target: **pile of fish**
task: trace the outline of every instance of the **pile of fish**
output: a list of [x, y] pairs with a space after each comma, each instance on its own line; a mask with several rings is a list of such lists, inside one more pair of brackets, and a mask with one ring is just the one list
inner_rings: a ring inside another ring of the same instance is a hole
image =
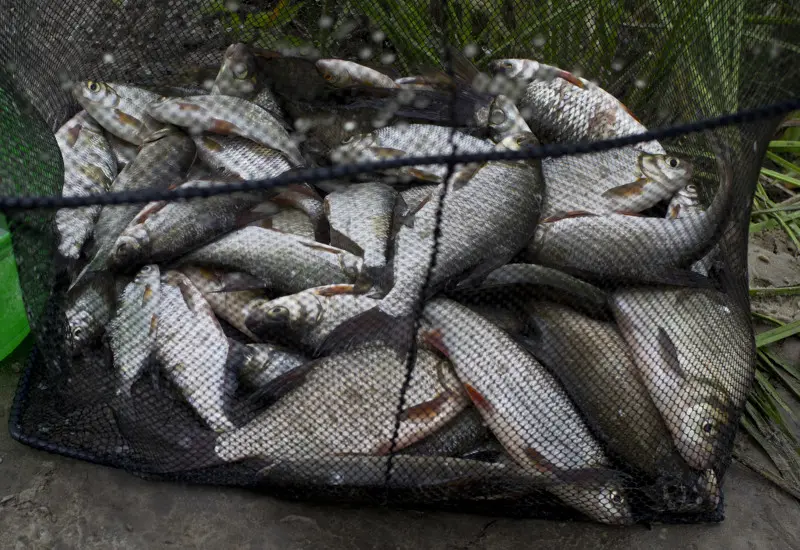
[[[288, 185], [193, 200], [64, 209], [55, 216], [60, 248], [70, 280], [65, 310], [70, 329], [68, 345], [75, 360], [106, 344], [112, 355], [117, 417], [147, 417], [167, 430], [173, 416], [150, 405], [136, 388], [158, 386], [212, 441], [213, 453], [198, 459], [194, 467], [254, 460], [266, 465], [259, 475], [266, 481], [441, 490], [454, 497], [471, 486], [484, 499], [516, 498], [542, 490], [596, 521], [621, 524], [635, 521], [641, 505], [660, 512], [699, 513], [716, 509], [720, 496], [718, 473], [752, 377], [750, 328], [742, 308], [708, 282], [719, 265], [718, 239], [731, 209], [732, 174], [725, 147], [715, 143], [721, 184], [706, 209], [691, 181], [692, 167], [653, 141], [598, 153], [536, 160], [408, 166], [341, 180]], [[531, 145], [601, 139], [646, 131], [623, 104], [595, 84], [560, 69], [524, 59], [497, 60], [482, 74], [461, 59], [456, 72], [402, 76], [346, 60], [309, 58], [230, 45], [213, 87], [157, 89], [100, 81], [77, 82], [71, 91], [83, 109], [56, 132], [65, 167], [64, 195], [224, 185], [234, 181], [270, 178], [304, 168], [424, 155], [520, 150]], [[391, 477], [386, 479], [388, 455], [393, 455]], [[193, 460], [188, 449], [179, 469]]]

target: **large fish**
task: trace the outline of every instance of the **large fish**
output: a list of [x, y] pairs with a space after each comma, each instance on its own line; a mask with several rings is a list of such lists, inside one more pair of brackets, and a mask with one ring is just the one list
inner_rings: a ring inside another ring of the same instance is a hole
[[116, 299], [114, 279], [108, 272], [104, 272], [69, 291], [66, 311], [65, 312], [70, 331], [69, 345], [73, 354], [78, 354], [85, 351], [86, 347], [98, 339], [103, 332], [113, 313]]
[[754, 348], [752, 331], [747, 314], [729, 297], [712, 289], [664, 288], [622, 288], [613, 294], [612, 306], [622, 334], [633, 352], [634, 359], [645, 385], [666, 423], [678, 450], [690, 466], [701, 470], [718, 465], [721, 458], [729, 452], [739, 413], [745, 402], [754, 374]]
[[561, 386], [537, 361], [501, 330], [468, 309], [450, 300], [434, 299], [426, 304], [423, 316], [427, 326], [426, 340], [447, 356], [454, 365], [458, 378], [489, 427], [513, 459], [531, 475], [562, 479], [565, 484], [547, 488], [570, 505], [598, 521], [606, 523], [627, 523], [631, 521], [631, 511], [621, 486], [613, 477], [576, 482], [575, 472], [606, 472], [609, 463], [600, 445], [596, 442]]
[[311, 240], [316, 240], [316, 231], [314, 222], [303, 212], [294, 208], [286, 208], [281, 210], [267, 219], [254, 222], [248, 225], [252, 225], [299, 236]]
[[198, 157], [207, 165], [222, 174], [229, 175], [244, 180], [273, 178], [291, 169], [291, 165], [283, 154], [275, 150], [245, 138], [233, 136], [201, 135], [194, 137]]
[[[242, 218], [250, 209], [263, 202], [265, 196], [260, 192], [244, 193], [224, 193], [205, 198], [179, 202], [159, 201], [147, 204], [135, 217], [116, 240], [109, 258], [109, 266], [119, 269], [129, 266], [135, 266], [144, 262], [164, 262], [207, 243], [242, 224]], [[225, 184], [225, 180], [195, 180], [185, 183], [180, 187], [211, 187]]]
[[469, 407], [444, 426], [424, 439], [402, 450], [401, 454], [442, 457], [447, 456], [457, 457], [465, 454], [488, 438], [490, 434], [479, 412], [473, 407]]
[[555, 158], [547, 158], [542, 161], [542, 168], [548, 190], [542, 215], [544, 219], [580, 212], [599, 214], [637, 212], [650, 208], [660, 201], [668, 199], [677, 191], [686, 185], [692, 173], [692, 165], [686, 161], [670, 155], [644, 153], [630, 146], [584, 155], [571, 155]]
[[154, 350], [159, 318], [158, 314], [161, 294], [160, 288], [161, 284], [160, 271], [158, 265], [148, 265], [141, 268], [132, 282], [127, 285], [117, 305], [116, 314], [108, 326], [110, 345], [119, 379], [117, 393], [124, 398], [130, 397], [133, 384], [154, 359]]
[[293, 165], [302, 167], [305, 163], [296, 145], [290, 138], [285, 128], [268, 112], [249, 101], [237, 97], [221, 95], [208, 95], [166, 99], [150, 106], [147, 112], [156, 120], [188, 128], [191, 133], [196, 134], [207, 132], [225, 135], [238, 135], [283, 153]]
[[160, 125], [147, 118], [147, 108], [151, 104], [162, 99], [160, 95], [141, 88], [121, 84], [91, 81], [77, 82], [72, 89], [72, 94], [81, 105], [104, 129], [125, 141], [138, 145], [143, 143], [148, 134], [155, 130], [159, 129]]
[[356, 293], [355, 284], [340, 284], [313, 288], [294, 294], [277, 298], [273, 300], [256, 300], [248, 304], [245, 323], [249, 330], [267, 340], [279, 340], [301, 346], [314, 353], [322, 344], [330, 333], [343, 322], [375, 306], [378, 300]]
[[298, 210], [306, 215], [311, 221], [313, 225], [314, 238], [318, 241], [327, 243], [330, 239], [328, 222], [326, 216], [323, 199], [320, 196], [312, 187], [307, 184], [293, 184], [281, 190], [279, 194], [271, 199], [277, 205]]
[[[215, 450], [222, 460], [231, 461], [259, 457], [272, 461], [296, 459], [312, 459], [341, 454], [388, 454], [392, 449], [392, 438], [398, 411], [400, 390], [406, 378], [405, 358], [397, 355], [393, 349], [380, 345], [368, 345], [323, 358], [314, 363], [303, 384], [243, 427], [219, 437]], [[420, 349], [406, 393], [405, 408], [401, 411], [395, 449], [401, 449], [425, 437], [447, 423], [466, 407], [468, 401], [458, 387], [457, 382], [448, 365], [432, 353]]]
[[[547, 302], [533, 301], [527, 304], [529, 316], [527, 346], [560, 380], [591, 426], [612, 452], [632, 466], [658, 480], [657, 485], [666, 488], [661, 493], [669, 510], [689, 511], [699, 509], [696, 497], [700, 496], [705, 506], [715, 510], [719, 500], [719, 489], [714, 471], [691, 472], [677, 452], [664, 422], [637, 370], [632, 354], [617, 328], [612, 324], [591, 319], [567, 307]], [[675, 486], [684, 477], [688, 486]]]
[[161, 297], [158, 309], [158, 324], [155, 351], [162, 368], [195, 411], [212, 430], [219, 432], [231, 430], [235, 427], [228, 417], [226, 410], [228, 400], [233, 394], [229, 373], [226, 369], [229, 344], [210, 307], [201, 294], [186, 276], [176, 271], [168, 271], [163, 278], [161, 288]]
[[390, 186], [380, 183], [363, 183], [344, 190], [332, 193], [325, 197], [324, 207], [330, 226], [330, 236], [331, 244], [363, 257], [365, 268], [374, 281], [386, 266], [388, 249], [398, 208], [403, 204], [399, 202], [398, 193]]
[[[64, 197], [85, 196], [102, 193], [108, 190], [117, 174], [117, 167], [110, 147], [101, 127], [86, 115], [81, 122], [77, 139], [71, 143], [71, 135], [66, 141], [62, 154], [64, 165], [64, 182], [62, 193]], [[56, 212], [55, 220], [59, 238], [58, 249], [60, 254], [68, 259], [77, 260], [84, 244], [91, 234], [94, 225], [100, 212], [100, 206], [95, 205], [79, 208], [61, 209]]]
[[295, 293], [313, 287], [342, 283], [355, 283], [361, 279], [363, 260], [345, 251], [293, 235], [259, 227], [246, 227], [229, 234], [184, 256], [181, 260], [182, 264], [197, 264], [245, 272], [264, 281], [267, 287], [281, 293]]
[[[190, 138], [175, 128], [167, 128], [151, 135], [143, 145], [139, 154], [117, 177], [112, 184], [110, 191], [115, 192], [154, 188], [164, 189], [181, 183], [195, 156], [195, 147]], [[95, 227], [91, 261], [78, 278], [91, 271], [99, 271], [106, 268], [116, 240], [141, 209], [141, 204], [103, 206]]]
[[[593, 141], [642, 133], [648, 130], [620, 101], [600, 87], [561, 69], [525, 59], [501, 59], [490, 63], [490, 70], [496, 74], [502, 74], [525, 85], [525, 90], [516, 102], [534, 134], [548, 142], [564, 142]], [[663, 147], [656, 141], [637, 143], [634, 148], [645, 153], [665, 154]]]
[[680, 282], [688, 276], [682, 271], [704, 255], [713, 245], [722, 230], [729, 215], [730, 206], [734, 197], [732, 166], [729, 157], [720, 151], [717, 155], [721, 182], [713, 202], [707, 210], [695, 216], [675, 219], [666, 219], [617, 214], [597, 215], [581, 215], [541, 223], [537, 228], [535, 236], [527, 250], [527, 260], [587, 277], [602, 279], [609, 278], [647, 282]]

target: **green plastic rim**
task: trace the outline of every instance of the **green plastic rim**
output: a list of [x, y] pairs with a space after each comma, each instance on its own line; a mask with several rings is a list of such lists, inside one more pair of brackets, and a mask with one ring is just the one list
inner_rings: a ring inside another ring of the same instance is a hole
[[22, 298], [17, 269], [12, 246], [11, 237], [4, 216], [0, 213], [0, 302], [1, 306], [0, 311], [0, 362], [15, 350], [18, 345], [23, 341], [30, 331], [26, 312]]

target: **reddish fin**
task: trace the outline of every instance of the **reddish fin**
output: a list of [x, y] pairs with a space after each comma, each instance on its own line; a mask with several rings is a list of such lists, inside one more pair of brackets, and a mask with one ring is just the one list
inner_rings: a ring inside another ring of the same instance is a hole
[[336, 285], [331, 285], [315, 289], [314, 293], [320, 296], [327, 297], [346, 294], [356, 294], [356, 289], [355, 285], [349, 284], [338, 284]]
[[154, 294], [154, 292], [151, 286], [150, 285], [146, 285], [143, 293], [142, 300], [142, 306], [143, 306], [149, 302], [152, 298]]
[[629, 197], [641, 195], [645, 187], [650, 181], [648, 178], [640, 177], [634, 182], [612, 188], [604, 192], [601, 196], [606, 197]]
[[299, 244], [308, 248], [324, 252], [335, 254], [341, 254], [343, 251], [340, 249], [328, 246], [320, 243], [300, 242]]
[[202, 110], [202, 107], [198, 105], [190, 103], [182, 102], [177, 102], [176, 104], [181, 111], [198, 111]]
[[450, 392], [444, 392], [433, 399], [408, 408], [400, 414], [400, 420], [422, 421], [434, 419], [439, 413], [444, 406], [451, 398]]
[[212, 119], [208, 129], [208, 131], [219, 134], [224, 135], [236, 134], [239, 131], [236, 125], [228, 121], [223, 120], [214, 118]]
[[65, 141], [69, 147], [73, 147], [76, 142], [78, 138], [82, 128], [82, 124], [77, 124], [70, 128], [67, 132], [67, 137]]
[[487, 413], [493, 413], [494, 411], [493, 407], [485, 397], [469, 383], [464, 383], [463, 385], [466, 392], [472, 402], [478, 409]]
[[[271, 229], [271, 221], [269, 218], [275, 213], [249, 210], [241, 212], [236, 216], [235, 227], [242, 227], [255, 224], [266, 229]], [[262, 225], [265, 221], [269, 225]]]
[[525, 448], [523, 452], [530, 460], [535, 469], [540, 472], [546, 474], [551, 474], [557, 472], [555, 466], [543, 457], [543, 455], [534, 449], [530, 448]]
[[455, 192], [465, 187], [484, 165], [484, 163], [476, 163], [474, 164], [469, 164], [459, 169], [457, 169], [453, 175], [451, 182], [451, 191]]
[[149, 328], [149, 336], [153, 336], [156, 334], [158, 322], [158, 318], [157, 314], [153, 314], [150, 321]]
[[441, 183], [443, 178], [433, 173], [419, 168], [411, 167], [405, 168], [405, 173], [411, 176], [416, 179], [423, 181], [434, 183]]
[[379, 157], [385, 160], [389, 159], [402, 158], [406, 156], [406, 154], [404, 151], [392, 148], [386, 147], [370, 147], [369, 150], [374, 153]]
[[153, 215], [166, 207], [168, 203], [165, 201], [161, 201], [152, 203], [150, 207], [146, 207], [141, 211], [137, 215], [132, 222], [131, 225], [135, 225], [143, 223]]
[[676, 219], [680, 216], [681, 204], [677, 204], [675, 205], [669, 209], [668, 214], [668, 218], [671, 219]]
[[450, 354], [443, 340], [444, 335], [442, 333], [441, 329], [433, 329], [422, 334], [422, 340], [431, 347], [439, 352], [449, 359]]
[[592, 216], [596, 216], [597, 214], [585, 211], [572, 211], [568, 212], [556, 214], [540, 221], [540, 223], [551, 223], [559, 221], [564, 219], [580, 217]]
[[203, 136], [201, 139], [204, 146], [211, 151], [215, 152], [219, 152], [223, 150], [223, 146], [218, 142], [209, 136]]
[[559, 70], [556, 75], [558, 77], [580, 88], [586, 88], [586, 84], [570, 72], [562, 70]]
[[124, 124], [138, 127], [143, 125], [143, 122], [137, 118], [127, 114], [122, 111], [118, 109], [115, 109], [114, 112], [117, 119]]

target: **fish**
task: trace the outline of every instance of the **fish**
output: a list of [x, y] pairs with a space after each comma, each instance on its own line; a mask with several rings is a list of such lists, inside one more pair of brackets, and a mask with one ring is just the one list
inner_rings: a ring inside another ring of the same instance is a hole
[[707, 253], [721, 233], [730, 214], [730, 206], [734, 197], [732, 167], [728, 151], [718, 150], [717, 161], [721, 181], [713, 202], [706, 211], [695, 216], [676, 219], [666, 219], [619, 214], [589, 215], [580, 212], [555, 221], [544, 220], [537, 228], [534, 238], [527, 248], [525, 261], [559, 269], [586, 278], [674, 284], [697, 281], [698, 274], [682, 271]]
[[227, 404], [233, 393], [226, 368], [229, 346], [228, 341], [210, 307], [201, 294], [186, 276], [176, 270], [166, 271], [162, 279], [160, 302], [158, 308], [158, 325], [155, 349], [157, 358], [163, 370], [173, 382], [188, 403], [211, 430], [220, 433], [233, 430], [235, 426], [228, 417], [226, 410]]
[[425, 340], [451, 360], [461, 384], [493, 433], [516, 463], [531, 475], [565, 480], [564, 484], [547, 488], [562, 500], [597, 521], [614, 524], [630, 523], [633, 515], [621, 484], [612, 477], [595, 483], [574, 481], [569, 474], [578, 471], [603, 471], [609, 468], [609, 462], [602, 448], [590, 432], [560, 384], [543, 366], [504, 332], [467, 308], [447, 299], [435, 298], [424, 305], [423, 318], [427, 331]]
[[106, 130], [124, 141], [137, 145], [142, 145], [146, 137], [152, 132], [158, 130], [162, 126], [147, 118], [148, 106], [163, 99], [161, 95], [141, 88], [116, 83], [100, 82], [91, 80], [76, 83], [71, 90], [74, 97], [89, 114]]
[[[406, 377], [405, 359], [386, 346], [373, 344], [318, 359], [306, 375], [305, 382], [247, 424], [236, 430], [219, 436], [215, 451], [222, 460], [232, 462], [248, 458], [262, 458], [270, 461], [314, 459], [332, 455], [365, 454], [387, 454], [392, 451], [392, 438], [398, 413], [400, 389]], [[410, 380], [394, 448], [401, 449], [412, 444], [446, 424], [466, 407], [468, 401], [456, 384], [456, 379], [435, 354], [420, 349]]]
[[[512, 335], [521, 334], [526, 328], [524, 315], [522, 314], [521, 309], [517, 304], [509, 302], [519, 302], [519, 296], [512, 295], [507, 304], [503, 299], [495, 300], [493, 296], [486, 299], [469, 300], [469, 297], [459, 297], [459, 303], [479, 315], [483, 317], [494, 325]], [[452, 294], [448, 293], [447, 296], [452, 298]]]
[[[545, 142], [565, 143], [583, 141], [594, 141], [643, 133], [648, 130], [619, 100], [600, 87], [559, 68], [524, 59], [501, 59], [490, 63], [490, 72], [496, 75], [501, 74], [526, 86], [524, 91], [516, 101], [517, 105], [534, 134]], [[633, 145], [637, 151], [653, 154], [664, 154], [665, 150], [656, 140]]]
[[468, 407], [446, 425], [422, 440], [400, 451], [400, 455], [432, 456], [437, 457], [458, 457], [465, 454], [490, 436], [490, 433], [486, 427], [481, 416], [474, 407]]
[[87, 111], [84, 109], [74, 115], [58, 128], [55, 134], [55, 138], [63, 159], [65, 157], [69, 155], [79, 136], [84, 122], [88, 121], [91, 125], [92, 121]]
[[387, 256], [395, 222], [403, 205], [399, 201], [399, 195], [391, 186], [381, 183], [373, 182], [352, 186], [345, 190], [334, 192], [326, 196], [324, 203], [324, 210], [330, 225], [330, 240], [332, 245], [349, 251], [363, 257], [365, 270], [376, 281], [387, 264]]
[[[203, 295], [215, 314], [255, 342], [261, 339], [248, 329], [245, 322], [247, 305], [255, 300], [264, 299], [269, 297], [264, 288], [255, 288], [259, 285], [254, 285], [252, 277], [242, 273], [228, 272], [189, 265], [179, 268], [181, 272], [189, 278], [195, 286]], [[236, 280], [240, 281], [244, 280], [250, 282], [250, 288], [244, 288], [240, 290]]]
[[292, 166], [304, 166], [305, 162], [297, 146], [292, 140], [286, 130], [271, 114], [245, 99], [222, 95], [207, 95], [167, 99], [149, 106], [148, 112], [153, 118], [162, 122], [187, 128], [191, 134], [199, 134], [207, 132], [224, 135], [234, 135], [249, 139], [255, 142], [284, 154]]
[[[225, 193], [188, 201], [159, 201], [146, 204], [116, 240], [109, 258], [109, 265], [114, 269], [121, 269], [127, 266], [134, 266], [147, 262], [156, 263], [170, 260], [207, 243], [235, 228], [251, 208], [263, 203], [265, 194], [259, 191], [246, 193]], [[180, 188], [195, 187], [213, 187], [230, 183], [223, 180], [192, 180], [181, 185]]]
[[431, 195], [437, 188], [437, 184], [423, 184], [419, 185], [412, 185], [407, 189], [400, 191], [400, 195], [403, 202], [407, 207], [406, 213], [417, 211], [422, 203], [430, 199]]
[[[667, 210], [665, 217], [669, 219], [675, 219], [693, 216], [702, 213], [705, 209], [703, 204], [700, 199], [698, 190], [694, 184], [690, 184], [677, 191], [670, 201]], [[719, 245], [715, 244], [711, 251], [696, 262], [691, 265], [690, 269], [695, 272], [707, 276], [710, 272], [714, 265], [716, 260], [720, 255]]]
[[117, 137], [110, 132], [104, 130], [104, 134], [111, 148], [117, 168], [117, 173], [121, 172], [125, 167], [133, 161], [138, 153], [138, 147]]
[[614, 291], [611, 304], [622, 335], [629, 346], [642, 379], [665, 422], [677, 449], [691, 467], [702, 470], [716, 466], [730, 451], [739, 413], [745, 402], [754, 377], [754, 338], [747, 313], [725, 294], [712, 289], [631, 287]]
[[[87, 115], [80, 124], [77, 138], [70, 147], [67, 141], [62, 154], [64, 165], [64, 182], [61, 195], [66, 197], [85, 196], [102, 193], [108, 190], [117, 174], [117, 168], [108, 142], [105, 138], [102, 129]], [[85, 243], [92, 233], [94, 225], [100, 213], [100, 206], [94, 205], [80, 208], [60, 209], [56, 212], [55, 221], [59, 238], [58, 251], [65, 258], [77, 261]]]
[[687, 161], [671, 155], [643, 153], [630, 146], [584, 155], [571, 155], [555, 158], [547, 157], [542, 162], [542, 168], [548, 187], [548, 191], [542, 215], [544, 219], [556, 218], [566, 213], [580, 211], [597, 214], [641, 212], [670, 197], [689, 182], [693, 172], [692, 164]]
[[277, 340], [300, 346], [314, 354], [333, 330], [343, 322], [375, 306], [377, 300], [357, 293], [357, 287], [352, 284], [339, 284], [313, 288], [294, 294], [280, 297], [272, 300], [258, 299], [248, 303], [245, 321], [247, 328], [262, 339], [272, 341]]
[[[128, 191], [151, 188], [166, 188], [181, 183], [195, 156], [195, 148], [190, 138], [176, 129], [168, 128], [153, 134], [141, 149], [135, 160], [122, 171], [113, 182], [109, 190], [113, 192]], [[74, 285], [88, 273], [94, 271], [101, 271], [107, 268], [109, 259], [117, 239], [141, 209], [141, 204], [103, 206], [95, 226], [93, 236], [93, 246], [89, 249], [92, 260], [77, 277]]]
[[156, 334], [158, 330], [161, 279], [158, 265], [153, 264], [142, 267], [131, 282], [127, 285], [118, 302], [115, 316], [108, 325], [109, 338], [115, 367], [118, 372], [117, 396], [130, 399], [132, 386], [142, 373], [153, 363]]
[[281, 190], [276, 196], [271, 199], [277, 205], [296, 209], [306, 214], [311, 221], [314, 227], [314, 234], [313, 238], [320, 242], [330, 242], [329, 229], [324, 206], [323, 200], [314, 188], [307, 184], [291, 184], [286, 188]]
[[493, 140], [498, 143], [503, 141], [505, 138], [523, 133], [532, 133], [530, 128], [512, 100], [500, 93], [495, 99], [490, 108], [488, 123], [490, 134]]
[[267, 219], [262, 221], [253, 222], [251, 225], [257, 226], [299, 236], [311, 240], [316, 240], [316, 234], [315, 225], [311, 218], [303, 212], [294, 208], [284, 208]]
[[225, 51], [222, 65], [211, 89], [211, 95], [227, 95], [246, 99], [250, 99], [258, 92], [261, 85], [257, 63], [255, 57], [246, 44], [240, 43], [233, 43]]
[[297, 293], [312, 287], [343, 283], [353, 284], [362, 279], [363, 260], [345, 251], [307, 239], [259, 227], [244, 227], [220, 238], [182, 257], [180, 264], [197, 264], [245, 272], [264, 281], [267, 286], [276, 292], [287, 294]]
[[249, 180], [268, 179], [276, 177], [292, 168], [291, 164], [283, 154], [275, 150], [245, 138], [234, 136], [206, 135], [193, 136], [198, 156], [204, 163], [222, 175], [229, 175], [242, 180]]
[[256, 343], [244, 345], [234, 341], [229, 340], [231, 345], [241, 346], [244, 348], [245, 360], [238, 372], [238, 378], [242, 386], [255, 391], [272, 394], [272, 397], [278, 397], [289, 389], [293, 382], [302, 382], [303, 376], [308, 369], [303, 368], [311, 362], [308, 358], [290, 349], [266, 343]]
[[324, 80], [329, 84], [338, 88], [344, 88], [354, 86], [363, 86], [383, 88], [399, 88], [392, 78], [376, 70], [354, 62], [340, 59], [318, 59], [315, 63], [316, 68]]
[[68, 292], [67, 303], [65, 314], [70, 331], [68, 342], [73, 355], [77, 355], [84, 352], [86, 348], [97, 340], [105, 330], [107, 324], [111, 319], [115, 307], [116, 297], [114, 279], [109, 273], [105, 272]]
[[[692, 511], [698, 508], [697, 495], [713, 510], [719, 499], [719, 489], [714, 471], [709, 469], [704, 472], [691, 471], [678, 453], [659, 411], [654, 404], [635, 364], [633, 356], [618, 328], [611, 323], [592, 319], [567, 307], [534, 299], [525, 304], [529, 317], [526, 347], [556, 375], [580, 410], [610, 451], [630, 465], [652, 477], [673, 482], [685, 475], [685, 487], [670, 486], [662, 501], [673, 511]], [[687, 493], [695, 496], [691, 501], [684, 498]]]

